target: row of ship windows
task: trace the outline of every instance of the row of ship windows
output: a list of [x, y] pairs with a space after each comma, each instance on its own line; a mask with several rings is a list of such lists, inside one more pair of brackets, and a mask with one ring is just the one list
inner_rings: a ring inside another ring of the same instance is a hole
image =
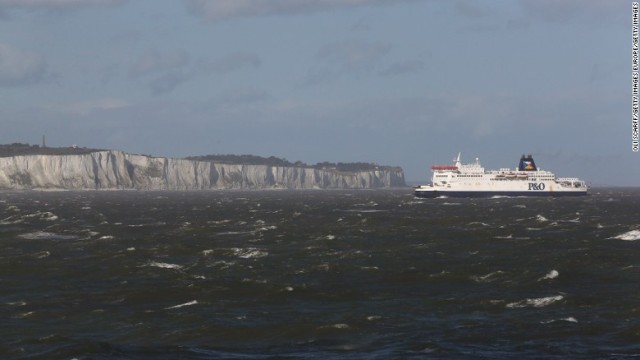
[[[451, 177], [456, 178], [481, 178], [484, 176], [480, 175], [454, 175]], [[555, 178], [551, 177], [541, 177], [537, 178], [528, 178], [528, 180], [536, 181], [537, 180], [552, 180]], [[450, 176], [446, 175], [435, 175], [436, 178], [447, 178]], [[491, 178], [491, 180], [500, 180], [502, 179]]]

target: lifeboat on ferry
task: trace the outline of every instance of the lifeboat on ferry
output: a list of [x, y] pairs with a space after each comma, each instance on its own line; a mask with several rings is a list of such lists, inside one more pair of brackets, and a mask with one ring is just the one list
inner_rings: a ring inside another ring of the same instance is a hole
[[445, 166], [436, 165], [431, 167], [432, 170], [449, 171], [454, 171], [458, 170], [458, 167], [453, 165]]

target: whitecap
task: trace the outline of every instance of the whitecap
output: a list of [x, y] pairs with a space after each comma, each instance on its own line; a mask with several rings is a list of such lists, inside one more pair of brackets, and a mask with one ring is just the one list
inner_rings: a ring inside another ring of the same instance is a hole
[[104, 235], [106, 236], [102, 236], [97, 240], [110, 240], [114, 239], [114, 236], [110, 235]]
[[460, 203], [453, 203], [445, 202], [441, 205], [450, 205], [448, 206], [463, 205]]
[[578, 323], [578, 320], [574, 317], [565, 317], [567, 318], [555, 319], [551, 320], [541, 321], [542, 324], [548, 324], [560, 321], [568, 322], [573, 323]]
[[178, 270], [182, 269], [182, 266], [175, 264], [166, 263], [158, 262], [157, 262], [153, 261], [155, 262], [150, 262], [145, 266], [151, 267], [155, 267], [169, 269], [173, 269]]
[[43, 251], [32, 255], [38, 259], [43, 259], [49, 257], [51, 253], [48, 251]]
[[36, 312], [32, 311], [27, 312], [23, 313], [22, 313], [15, 316], [13, 317], [16, 318], [25, 318], [30, 316], [34, 314]]
[[558, 277], [559, 275], [559, 273], [556, 269], [552, 270], [543, 277], [542, 277], [537, 281], [545, 280], [554, 279]]
[[335, 236], [330, 234], [331, 235], [327, 235], [326, 234], [325, 239], [330, 240], [334, 240], [336, 237]]
[[488, 224], [483, 222], [476, 221], [468, 223], [468, 225], [478, 225], [485, 226], [485, 227], [490, 225]]
[[477, 276], [472, 276], [471, 279], [479, 283], [486, 283], [495, 281], [501, 275], [505, 273], [499, 269], [498, 271], [492, 272], [485, 275]]
[[511, 233], [510, 235], [504, 236], [494, 236], [494, 238], [499, 239], [512, 239], [513, 237], [513, 236]]
[[71, 240], [78, 239], [78, 236], [72, 235], [65, 235], [48, 232], [40, 231], [28, 233], [18, 235], [19, 238], [30, 240]]
[[265, 226], [257, 229], [257, 231], [264, 231], [273, 230], [277, 229], [277, 226], [273, 225], [269, 226]]
[[31, 214], [26, 215], [23, 217], [28, 218], [40, 218], [41, 220], [50, 221], [54, 221], [58, 219], [58, 216], [50, 212], [42, 212], [38, 211], [38, 212]]
[[17, 216], [10, 216], [2, 220], [0, 220], [0, 225], [7, 225], [18, 224], [23, 222], [23, 219], [19, 216], [15, 215]]
[[546, 222], [549, 220], [543, 216], [539, 214], [536, 216], [536, 220], [540, 222]]
[[553, 296], [538, 298], [529, 298], [521, 301], [515, 302], [510, 303], [505, 306], [508, 308], [516, 308], [533, 307], [538, 308], [547, 306], [562, 300], [565, 298], [561, 295]]
[[28, 304], [24, 301], [15, 301], [17, 302], [12, 302], [6, 303], [7, 305], [12, 306], [25, 306]]
[[194, 300], [189, 302], [177, 305], [165, 308], [166, 310], [173, 309], [181, 308], [186, 306], [190, 306], [198, 304], [198, 301], [196, 300]]
[[343, 323], [336, 323], [338, 324], [335, 324], [320, 326], [319, 329], [348, 329], [351, 327], [347, 324]]
[[264, 257], [268, 255], [268, 252], [255, 248], [233, 248], [232, 250], [234, 254], [240, 258], [248, 259], [251, 258], [259, 258]]
[[206, 249], [208, 250], [203, 250], [202, 253], [204, 256], [208, 256], [212, 254], [215, 251], [212, 249]]
[[633, 241], [640, 240], [640, 230], [632, 230], [627, 232], [611, 238], [609, 239], [616, 239], [628, 241]]

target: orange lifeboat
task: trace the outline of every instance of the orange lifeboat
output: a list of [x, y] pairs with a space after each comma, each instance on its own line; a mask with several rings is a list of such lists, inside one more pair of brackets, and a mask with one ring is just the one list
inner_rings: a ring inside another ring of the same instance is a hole
[[439, 166], [432, 166], [431, 169], [434, 170], [441, 170], [454, 171], [458, 170], [458, 167], [456, 166], [450, 165], [452, 166], [441, 166], [437, 165]]

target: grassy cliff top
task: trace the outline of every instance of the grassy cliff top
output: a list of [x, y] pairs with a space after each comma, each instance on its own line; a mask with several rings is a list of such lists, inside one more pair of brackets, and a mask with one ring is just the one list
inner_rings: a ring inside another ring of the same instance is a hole
[[[321, 162], [314, 165], [307, 164], [300, 161], [292, 162], [285, 159], [272, 156], [266, 157], [250, 155], [217, 154], [216, 155], [190, 156], [185, 158], [189, 160], [206, 161], [227, 164], [258, 165], [280, 166], [287, 167], [305, 167], [318, 169], [342, 171], [343, 172], [385, 170], [399, 170], [399, 167], [387, 166], [383, 166], [373, 163], [360, 162], [342, 163]], [[13, 143], [11, 144], [0, 144], [0, 157], [7, 157], [27, 155], [77, 155], [86, 154], [99, 151], [106, 151], [103, 149], [98, 149], [74, 146], [66, 147], [42, 147], [38, 145], [34, 145], [19, 143]]]
[[71, 155], [86, 154], [98, 151], [104, 151], [101, 149], [94, 149], [83, 147], [72, 146], [68, 147], [41, 147], [38, 145], [34, 145], [19, 143], [14, 143], [10, 144], [0, 144], [0, 157], [8, 157], [24, 155]]

